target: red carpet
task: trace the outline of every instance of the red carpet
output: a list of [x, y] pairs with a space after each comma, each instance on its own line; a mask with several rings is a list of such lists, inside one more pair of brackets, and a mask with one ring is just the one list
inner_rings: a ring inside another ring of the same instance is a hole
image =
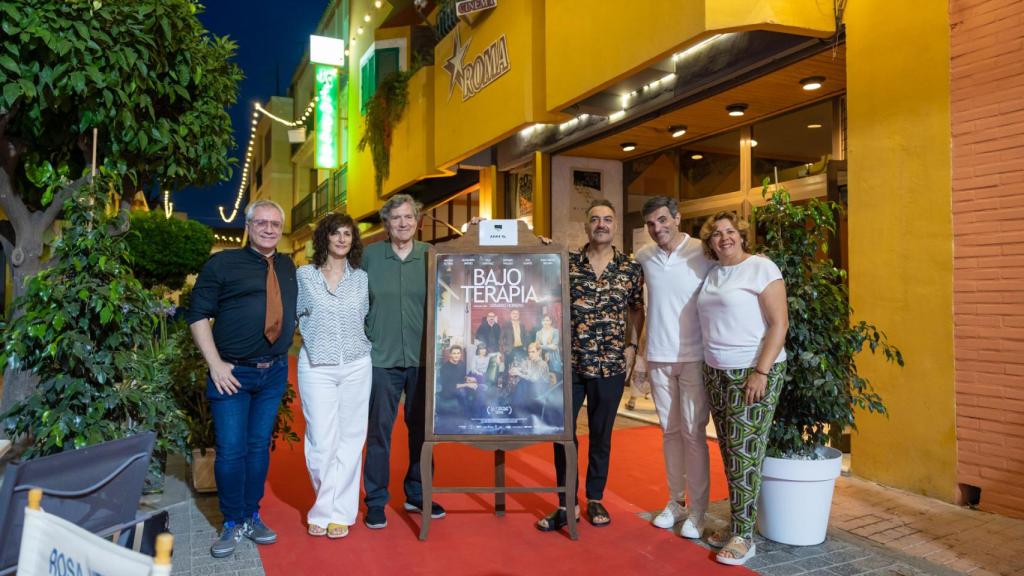
[[[301, 446], [281, 446], [273, 453], [262, 515], [279, 533], [279, 544], [259, 548], [267, 575], [318, 574], [404, 575], [409, 574], [479, 575], [560, 574], [751, 574], [748, 570], [717, 565], [709, 551], [682, 539], [671, 532], [655, 528], [636, 513], [661, 509], [667, 497], [659, 428], [651, 426], [615, 431], [610, 478], [603, 501], [614, 519], [609, 527], [598, 529], [581, 519], [578, 542], [571, 541], [566, 533], [540, 533], [532, 524], [554, 507], [554, 494], [509, 494], [504, 518], [493, 515], [493, 495], [440, 494], [438, 499], [448, 510], [447, 518], [432, 521], [428, 541], [418, 541], [419, 519], [400, 510], [404, 499], [401, 485], [408, 459], [404, 425], [400, 420], [395, 429], [392, 456], [391, 499], [386, 530], [369, 530], [358, 521], [347, 538], [337, 541], [306, 536], [305, 513], [314, 500]], [[493, 477], [492, 453], [450, 443], [436, 448], [437, 485], [490, 485]], [[551, 445], [538, 445], [507, 454], [508, 483], [515, 485], [554, 485]], [[712, 500], [723, 499], [728, 495], [717, 447], [712, 446]], [[298, 402], [295, 407], [297, 430], [301, 433], [304, 424]], [[581, 437], [581, 464], [585, 468], [586, 439]]]

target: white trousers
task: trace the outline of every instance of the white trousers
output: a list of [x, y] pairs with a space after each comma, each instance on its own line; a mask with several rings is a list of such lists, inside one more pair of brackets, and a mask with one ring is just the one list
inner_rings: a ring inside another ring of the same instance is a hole
[[298, 385], [306, 427], [304, 448], [307, 466], [317, 499], [307, 515], [308, 523], [323, 527], [330, 523], [354, 525], [358, 510], [363, 446], [366, 440], [372, 372], [370, 356], [345, 364], [339, 359], [339, 365], [310, 365], [306, 351], [303, 347], [298, 360]]
[[663, 433], [663, 447], [670, 497], [680, 502], [688, 495], [688, 507], [691, 514], [703, 514], [707, 509], [709, 498], [709, 453], [705, 429], [709, 420], [709, 404], [703, 381], [703, 361], [681, 363], [648, 362], [649, 377], [652, 394]]

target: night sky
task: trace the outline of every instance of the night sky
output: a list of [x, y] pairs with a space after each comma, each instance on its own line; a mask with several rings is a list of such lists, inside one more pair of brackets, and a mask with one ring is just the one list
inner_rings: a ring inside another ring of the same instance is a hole
[[228, 215], [238, 189], [254, 102], [265, 102], [271, 95], [286, 95], [292, 74], [308, 45], [309, 38], [330, 0], [205, 0], [206, 11], [199, 17], [207, 29], [219, 36], [227, 35], [239, 45], [235, 61], [242, 69], [246, 78], [240, 83], [238, 101], [230, 111], [233, 124], [237, 148], [229, 153], [239, 160], [231, 180], [212, 186], [201, 188], [189, 188], [175, 193], [172, 198], [175, 210], [187, 212], [190, 218], [214, 227], [241, 227], [243, 217], [239, 216], [230, 224], [224, 224], [217, 210], [217, 205], [224, 205]]

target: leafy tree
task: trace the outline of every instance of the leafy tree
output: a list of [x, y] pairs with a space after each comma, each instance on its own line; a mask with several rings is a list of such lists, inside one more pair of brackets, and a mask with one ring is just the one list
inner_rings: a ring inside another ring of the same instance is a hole
[[[836, 267], [827, 255], [830, 236], [836, 233], [835, 204], [814, 199], [804, 204], [793, 204], [784, 188], [770, 195], [763, 207], [754, 210], [759, 232], [763, 232], [765, 253], [781, 270], [786, 286], [790, 323], [785, 346], [788, 358], [784, 385], [769, 433], [768, 453], [772, 456], [812, 455], [816, 447], [827, 444], [829, 430], [842, 430], [847, 426], [855, 428], [855, 408], [886, 415], [885, 406], [866, 378], [857, 373], [856, 357], [866, 346], [873, 353], [879, 350], [888, 361], [903, 367], [903, 355], [875, 325], [862, 321], [853, 324], [845, 271]], [[767, 178], [763, 194], [768, 195]]]
[[[122, 212], [135, 190], [181, 189], [188, 185], [206, 185], [230, 177], [231, 162], [226, 153], [235, 146], [227, 109], [236, 99], [241, 70], [230, 61], [237, 47], [230, 40], [207, 33], [196, 16], [202, 6], [191, 0], [0, 0], [0, 205], [12, 224], [14, 235], [0, 240], [12, 266], [14, 298], [24, 295], [26, 280], [42, 269], [43, 235], [60, 215], [63, 205], [79, 188], [90, 185], [91, 158], [110, 175], [109, 184], [123, 195]], [[8, 408], [36, 385], [32, 379], [7, 367], [0, 411]], [[12, 319], [22, 313], [16, 307]]]
[[182, 414], [169, 392], [171, 351], [166, 338], [157, 338], [161, 305], [133, 276], [128, 265], [124, 236], [111, 234], [110, 219], [104, 212], [104, 195], [90, 197], [84, 191], [67, 201], [69, 218], [62, 237], [56, 243], [54, 264], [30, 279], [18, 303], [24, 312], [7, 327], [0, 361], [16, 369], [31, 371], [41, 382], [34, 391], [5, 414], [4, 428], [13, 437], [27, 436], [32, 442], [25, 456], [31, 457], [89, 445], [146, 430], [158, 432], [157, 455], [165, 455], [170, 449], [184, 451], [188, 431]]
[[213, 233], [208, 227], [196, 221], [167, 218], [161, 211], [151, 212], [135, 212], [130, 215], [131, 231], [127, 236], [127, 244], [135, 276], [147, 288], [162, 286], [172, 290], [181, 289], [188, 274], [198, 273], [208, 257], [214, 242]]

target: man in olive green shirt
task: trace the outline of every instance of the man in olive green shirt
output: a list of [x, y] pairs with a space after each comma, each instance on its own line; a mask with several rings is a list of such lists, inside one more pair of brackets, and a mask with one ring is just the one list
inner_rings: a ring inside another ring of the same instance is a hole
[[[400, 398], [405, 392], [404, 417], [408, 429], [409, 465], [404, 481], [405, 510], [419, 512], [422, 506], [422, 487], [420, 469], [420, 455], [424, 437], [425, 397], [425, 371], [422, 365], [425, 344], [424, 335], [429, 245], [414, 239], [419, 225], [419, 205], [410, 195], [398, 194], [390, 198], [380, 210], [381, 219], [388, 232], [389, 240], [368, 245], [364, 251], [362, 266], [368, 274], [370, 309], [367, 319], [367, 334], [372, 344], [372, 382], [364, 475], [365, 502], [368, 508], [363, 522], [370, 528], [384, 528], [387, 524], [385, 510], [389, 497], [388, 491], [391, 437]], [[431, 513], [433, 518], [445, 517], [445, 509], [434, 501]]]

